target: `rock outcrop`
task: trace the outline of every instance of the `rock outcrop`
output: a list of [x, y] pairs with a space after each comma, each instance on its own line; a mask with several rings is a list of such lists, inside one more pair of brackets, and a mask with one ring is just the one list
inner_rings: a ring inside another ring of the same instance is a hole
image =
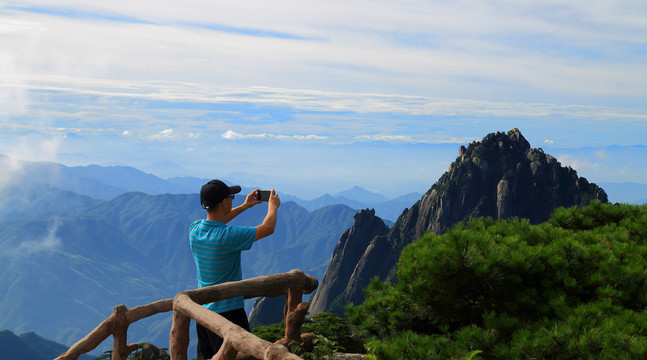
[[[383, 281], [396, 263], [403, 248], [427, 232], [441, 234], [458, 222], [465, 222], [477, 217], [487, 216], [497, 219], [513, 217], [528, 218], [532, 224], [546, 221], [556, 207], [585, 206], [594, 198], [607, 203], [607, 195], [601, 188], [581, 177], [571, 167], [564, 167], [552, 156], [544, 153], [542, 149], [533, 149], [517, 128], [505, 133], [494, 133], [487, 135], [482, 141], [459, 147], [459, 155], [449, 168], [421, 199], [409, 209], [405, 209], [387, 235], [375, 236], [368, 230], [366, 237], [358, 234], [354, 237], [364, 242], [370, 236], [371, 242], [359, 259], [355, 252], [348, 260], [344, 258], [336, 259], [336, 263], [349, 263], [343, 269], [331, 263], [319, 289], [326, 288], [325, 296], [315, 297], [311, 309], [311, 314], [343, 308], [348, 302], [359, 303], [363, 300], [363, 289], [372, 277], [379, 276]], [[352, 227], [356, 229], [370, 229], [375, 220], [365, 224], [358, 223], [365, 218], [360, 216]], [[338, 246], [349, 246], [349, 237], [343, 235]], [[335, 279], [335, 286], [326, 283]], [[346, 286], [339, 282], [348, 279]], [[365, 246], [357, 244], [358, 249]]]
[[[388, 228], [380, 218], [375, 216], [375, 211], [367, 209], [360, 211], [354, 215], [353, 226], [344, 232], [334, 250], [331, 261], [321, 282], [311, 302], [309, 314], [315, 314], [325, 311], [343, 315], [343, 304], [353, 301], [353, 291], [348, 288], [351, 284], [350, 280], [354, 277], [354, 281], [367, 284], [370, 279], [365, 279], [363, 275], [367, 272], [371, 274], [379, 271], [380, 264], [373, 260], [379, 260], [380, 256], [364, 256], [369, 253], [375, 255], [376, 251], [383, 250], [384, 246], [377, 245], [385, 243], [384, 236], [388, 233]], [[327, 309], [328, 305], [336, 303], [341, 304], [339, 308]]]
[[249, 315], [249, 323], [251, 329], [261, 325], [267, 325], [281, 322], [284, 318], [284, 307], [285, 309], [286, 295], [275, 297], [262, 297], [257, 299], [254, 304], [252, 310]]

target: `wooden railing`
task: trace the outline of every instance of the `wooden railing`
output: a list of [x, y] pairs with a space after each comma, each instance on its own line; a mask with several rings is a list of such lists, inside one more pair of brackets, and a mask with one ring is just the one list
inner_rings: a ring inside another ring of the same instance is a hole
[[[247, 357], [270, 360], [297, 360], [301, 358], [289, 352], [286, 345], [308, 342], [315, 338], [314, 334], [301, 334], [301, 329], [309, 304], [302, 301], [302, 295], [311, 293], [318, 285], [317, 279], [298, 270], [285, 273], [258, 277], [241, 281], [225, 283], [208, 287], [180, 292], [172, 299], [161, 300], [153, 303], [128, 309], [125, 305], [116, 306], [113, 314], [106, 319], [91, 332], [54, 360], [75, 360], [81, 355], [93, 350], [109, 336], [113, 335], [113, 345], [112, 360], [126, 360], [129, 354], [139, 348], [139, 344], [127, 344], [127, 327], [134, 322], [159, 313], [173, 311], [173, 321], [169, 340], [171, 360], [186, 360], [189, 342], [189, 332], [190, 320], [193, 319], [224, 339], [223, 345], [213, 359], [218, 360], [228, 360]], [[286, 305], [285, 320], [286, 328], [284, 338], [273, 344], [261, 339], [239, 327], [218, 314], [200, 305], [243, 295], [246, 298], [279, 296], [286, 294]]]

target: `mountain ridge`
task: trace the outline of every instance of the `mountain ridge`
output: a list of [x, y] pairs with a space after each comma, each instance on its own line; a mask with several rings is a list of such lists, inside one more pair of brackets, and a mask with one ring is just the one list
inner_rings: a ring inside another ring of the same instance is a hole
[[[29, 332], [19, 335], [15, 334], [9, 330], [2, 330], [0, 333], [0, 351], [3, 360], [49, 360], [54, 358], [66, 351], [68, 347], [42, 337], [33, 332]], [[79, 357], [80, 360], [88, 360], [95, 359], [95, 356], [84, 354]]]
[[[153, 174], [128, 166], [101, 166], [92, 164], [84, 166], [67, 166], [53, 162], [39, 161], [33, 162], [14, 159], [0, 154], [0, 167], [13, 168], [5, 178], [0, 178], [0, 191], [4, 188], [13, 189], [17, 187], [34, 186], [45, 184], [64, 191], [68, 191], [94, 199], [107, 201], [127, 192], [141, 192], [153, 195], [168, 194], [190, 194], [198, 192], [201, 186], [211, 179], [187, 176], [163, 179]], [[411, 206], [422, 195], [414, 192], [390, 199], [378, 193], [371, 192], [356, 185], [334, 195], [326, 193], [314, 199], [305, 200], [293, 195], [283, 193], [277, 189], [285, 201], [293, 201], [310, 211], [329, 205], [345, 205], [357, 210], [369, 207], [375, 208], [379, 215], [391, 221], [395, 220], [403, 208]], [[252, 191], [251, 187], [240, 184], [244, 187], [243, 194]], [[11, 195], [16, 191], [3, 191]], [[10, 163], [12, 166], [1, 166]], [[225, 178], [226, 183], [232, 184]]]
[[[181, 194], [196, 193], [200, 187], [210, 179], [189, 176], [164, 178], [129, 166], [102, 166], [94, 164], [71, 167], [53, 162], [41, 161], [23, 161], [0, 154], [0, 165], [10, 171], [0, 178], [0, 192], [4, 187], [25, 186], [41, 183], [49, 185], [61, 190], [69, 191], [98, 200], [109, 200], [123, 193], [137, 191], [154, 195], [166, 193]], [[395, 223], [402, 209], [411, 207], [424, 194], [416, 192], [412, 192], [392, 198], [365, 189], [354, 184], [346, 190], [332, 194], [326, 193], [309, 200], [278, 191], [284, 200], [293, 201], [311, 211], [327, 205], [342, 204], [357, 210], [368, 208], [375, 208], [377, 216]], [[647, 201], [647, 184], [626, 182], [603, 182], [609, 189], [609, 200], [613, 202], [624, 202], [640, 204]], [[622, 190], [627, 186], [631, 186], [630, 190]]]
[[[140, 192], [129, 192], [107, 201], [93, 201], [83, 207], [45, 212], [36, 218], [30, 216], [0, 220], [0, 288], [7, 289], [0, 297], [0, 312], [7, 315], [0, 318], [0, 327], [18, 332], [35, 331], [59, 342], [70, 345], [84, 336], [112, 313], [114, 306], [121, 304], [132, 307], [172, 297], [180, 291], [196, 288], [195, 268], [188, 244], [188, 227], [194, 220], [205, 217], [204, 210], [199, 206], [199, 194], [171, 194], [151, 195]], [[293, 202], [284, 202], [281, 206], [277, 228], [273, 235], [255, 244], [252, 250], [243, 253], [243, 277], [247, 278], [299, 268], [320, 278], [324, 272], [340, 233], [350, 226], [355, 210], [343, 205], [333, 205], [310, 212]], [[133, 323], [129, 329], [129, 341], [156, 343], [163, 347], [168, 344], [168, 332], [170, 328], [170, 314], [161, 314]], [[259, 224], [265, 215], [267, 204], [260, 204], [240, 215], [231, 224]], [[69, 192], [55, 190], [51, 195], [52, 202], [65, 203]], [[38, 203], [28, 202], [24, 214], [31, 214]], [[42, 294], [47, 294], [47, 307], [41, 303]], [[245, 199], [238, 197], [234, 201], [239, 204]], [[101, 348], [112, 346], [104, 343]]]

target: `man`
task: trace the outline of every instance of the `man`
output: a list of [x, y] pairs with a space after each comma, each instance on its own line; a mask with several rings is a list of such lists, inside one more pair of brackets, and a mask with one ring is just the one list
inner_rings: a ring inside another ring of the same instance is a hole
[[[198, 284], [200, 288], [226, 282], [242, 280], [241, 260], [240, 251], [251, 249], [253, 242], [272, 234], [275, 228], [280, 200], [273, 189], [269, 198], [267, 214], [261, 224], [255, 227], [227, 226], [228, 222], [244, 211], [262, 202], [257, 199], [259, 189], [255, 190], [246, 196], [245, 202], [241, 205], [232, 209], [232, 203], [235, 195], [241, 191], [240, 186], [228, 186], [220, 180], [213, 180], [201, 187], [200, 198], [201, 204], [207, 211], [207, 218], [195, 221], [190, 227], [189, 234], [190, 244], [197, 269]], [[218, 313], [232, 322], [249, 331], [250, 329], [244, 307], [244, 300], [242, 296], [203, 305]], [[222, 345], [223, 339], [199, 324], [195, 324], [198, 335], [198, 360], [211, 359]]]

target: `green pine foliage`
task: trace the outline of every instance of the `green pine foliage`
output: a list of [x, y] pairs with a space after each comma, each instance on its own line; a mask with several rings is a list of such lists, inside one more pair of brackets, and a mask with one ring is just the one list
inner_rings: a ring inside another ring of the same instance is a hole
[[[363, 341], [358, 337], [353, 335], [350, 325], [347, 319], [339, 317], [331, 313], [320, 313], [310, 318], [306, 318], [302, 327], [301, 332], [306, 333], [312, 332], [321, 337], [320, 345], [325, 345], [326, 340], [334, 344], [341, 350], [352, 353], [361, 353], [365, 352]], [[285, 322], [275, 324], [263, 325], [251, 329], [253, 333], [260, 338], [271, 342], [275, 342], [283, 338], [285, 331]]]
[[285, 322], [283, 321], [280, 323], [265, 325], [261, 325], [253, 328], [252, 331], [256, 336], [260, 338], [273, 343], [283, 338], [285, 334]]
[[352, 334], [351, 328], [347, 319], [339, 317], [331, 313], [320, 313], [315, 315], [312, 319], [307, 319], [302, 328], [303, 333], [311, 332], [324, 337], [338, 345], [343, 351], [351, 353], [361, 353], [365, 352], [362, 340]]
[[352, 324], [374, 340], [369, 343], [370, 352], [379, 359], [553, 359], [647, 359], [647, 206], [615, 205], [594, 201], [587, 207], [556, 210], [547, 222], [533, 226], [525, 219], [493, 220], [489, 218], [480, 218], [455, 227], [441, 236], [428, 234], [404, 249], [398, 264], [397, 283], [389, 284], [374, 280], [366, 290], [366, 300], [362, 305], [347, 307], [347, 314]]

